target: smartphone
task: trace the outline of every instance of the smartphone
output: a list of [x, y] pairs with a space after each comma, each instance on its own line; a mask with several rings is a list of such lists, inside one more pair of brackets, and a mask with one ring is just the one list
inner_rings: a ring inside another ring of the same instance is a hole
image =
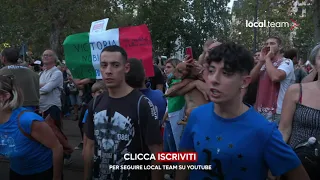
[[189, 59], [193, 59], [193, 55], [192, 48], [191, 46], [187, 47], [186, 48], [186, 55], [190, 56], [189, 57]]
[[165, 63], [168, 59], [167, 56], [161, 56], [160, 59], [161, 59], [160, 63], [161, 65], [165, 65]]

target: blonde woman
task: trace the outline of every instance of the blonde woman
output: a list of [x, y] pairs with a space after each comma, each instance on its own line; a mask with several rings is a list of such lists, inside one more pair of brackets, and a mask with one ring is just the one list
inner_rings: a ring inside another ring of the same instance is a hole
[[[166, 112], [163, 118], [163, 124], [164, 128], [163, 137], [163, 150], [166, 152], [177, 152], [177, 149], [175, 141], [173, 134], [172, 129], [168, 116], [168, 99], [167, 101], [167, 105]], [[174, 59], [168, 59], [165, 64], [165, 68], [164, 70], [166, 78], [166, 92], [168, 88], [171, 80], [174, 76], [173, 74], [178, 63], [182, 62], [178, 59], [172, 58]], [[168, 179], [173, 178], [173, 174], [172, 173], [170, 174], [165, 174], [165, 178]]]
[[13, 76], [5, 76], [1, 75], [0, 78], [0, 149], [0, 155], [4, 156], [10, 160], [10, 180], [60, 180], [62, 176], [62, 171], [63, 149], [50, 127], [45, 123], [42, 117], [21, 107], [23, 102], [23, 97], [19, 89], [15, 83]]
[[174, 59], [170, 59], [166, 61], [164, 72], [165, 72], [167, 82], [166, 80], [166, 90], [168, 87], [168, 83], [171, 79], [173, 77], [173, 73], [175, 69], [175, 68], [181, 61], [178, 59], [172, 58]]

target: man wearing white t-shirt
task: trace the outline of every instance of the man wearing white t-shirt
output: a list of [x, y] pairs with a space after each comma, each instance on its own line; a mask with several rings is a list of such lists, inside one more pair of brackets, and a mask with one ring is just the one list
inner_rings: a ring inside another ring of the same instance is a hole
[[259, 61], [250, 74], [253, 82], [259, 79], [259, 83], [256, 101], [255, 107], [257, 111], [270, 121], [279, 123], [282, 107], [282, 105], [285, 93], [289, 86], [295, 82], [295, 78], [293, 62], [289, 59], [284, 58], [280, 52], [281, 46], [281, 40], [276, 37], [271, 37], [266, 41], [264, 49], [262, 49]]

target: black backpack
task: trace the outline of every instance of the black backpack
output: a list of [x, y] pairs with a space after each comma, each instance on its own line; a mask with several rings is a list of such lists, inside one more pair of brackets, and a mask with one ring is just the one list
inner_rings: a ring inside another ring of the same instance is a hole
[[314, 144], [311, 144], [308, 142], [310, 138], [308, 139], [303, 141], [295, 147], [294, 146], [294, 150], [297, 155], [301, 161], [311, 180], [316, 179], [320, 179], [320, 170], [319, 172], [320, 166], [320, 136], [319, 136], [315, 138], [316, 140]]

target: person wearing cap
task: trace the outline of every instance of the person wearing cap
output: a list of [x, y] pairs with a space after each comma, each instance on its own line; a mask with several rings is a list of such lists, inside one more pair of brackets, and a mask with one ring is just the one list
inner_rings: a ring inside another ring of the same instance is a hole
[[39, 90], [39, 76], [38, 74], [34, 72], [26, 66], [24, 66], [20, 65], [18, 60], [19, 58], [19, 50], [15, 48], [6, 48], [2, 51], [1, 55], [2, 55], [1, 61], [6, 66], [4, 67], [0, 70], [0, 75], [13, 75], [15, 78], [17, 83], [20, 87], [22, 90], [24, 96], [24, 100], [23, 105], [26, 108], [31, 111], [36, 111], [36, 110], [39, 105], [39, 97], [40, 99]]
[[37, 60], [32, 64], [37, 65], [41, 65], [41, 61], [39, 60]]
[[35, 71], [38, 75], [41, 71], [41, 67], [42, 63], [40, 60], [36, 60], [33, 64], [30, 65], [33, 66], [34, 73]]

